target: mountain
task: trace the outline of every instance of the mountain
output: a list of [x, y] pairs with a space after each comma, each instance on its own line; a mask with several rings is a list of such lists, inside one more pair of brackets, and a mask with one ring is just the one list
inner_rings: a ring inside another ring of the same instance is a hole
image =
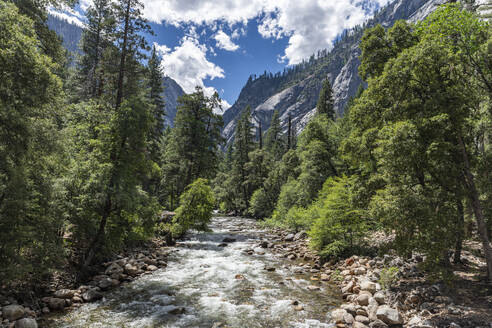
[[47, 24], [49, 28], [57, 33], [63, 40], [63, 46], [68, 50], [73, 53], [79, 52], [78, 45], [82, 35], [82, 28], [77, 25], [71, 23], [66, 20], [50, 14], [48, 17]]
[[[63, 40], [64, 47], [73, 53], [77, 53], [79, 51], [78, 47], [82, 34], [83, 29], [75, 24], [72, 24], [68, 21], [49, 14], [47, 23], [50, 29], [54, 30]], [[165, 109], [166, 113], [165, 120], [165, 125], [173, 127], [174, 119], [176, 115], [178, 103], [177, 99], [185, 93], [182, 88], [176, 81], [171, 78], [166, 76], [163, 80], [164, 91], [163, 95], [165, 102]]]
[[269, 127], [274, 110], [279, 110], [282, 127], [286, 131], [289, 114], [299, 133], [314, 114], [318, 96], [325, 78], [329, 79], [334, 91], [336, 115], [342, 116], [346, 105], [350, 98], [355, 95], [359, 87], [363, 83], [358, 73], [360, 50], [358, 46], [365, 29], [380, 24], [386, 27], [390, 27], [398, 20], [403, 19], [413, 22], [421, 20], [447, 0], [395, 0], [377, 12], [374, 17], [362, 26], [358, 26], [344, 32], [337, 40], [332, 51], [320, 51], [307, 60], [280, 73], [274, 74], [266, 72], [259, 77], [255, 76], [250, 77], [233, 106], [223, 114], [224, 124], [223, 135], [229, 144], [233, 140], [236, 121], [242, 111], [247, 105], [251, 106], [253, 121], [257, 127], [261, 121], [263, 132]]
[[176, 115], [178, 104], [177, 99], [181, 96], [185, 94], [184, 90], [182, 88], [176, 81], [171, 78], [166, 76], [163, 82], [164, 87], [164, 91], [163, 95], [165, 102], [165, 110], [166, 114], [165, 119], [165, 125], [172, 127], [174, 124], [174, 120]]

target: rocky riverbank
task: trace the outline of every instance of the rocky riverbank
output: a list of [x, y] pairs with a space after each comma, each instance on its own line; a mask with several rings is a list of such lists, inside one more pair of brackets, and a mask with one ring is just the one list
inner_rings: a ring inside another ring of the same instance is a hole
[[35, 296], [28, 302], [19, 302], [13, 297], [0, 292], [0, 328], [36, 328], [42, 325], [51, 312], [69, 311], [79, 307], [86, 303], [97, 301], [103, 298], [105, 292], [135, 279], [143, 275], [150, 274], [159, 269], [167, 266], [167, 258], [172, 249], [166, 246], [163, 240], [155, 239], [144, 247], [133, 249], [116, 256], [113, 260], [99, 266], [100, 271], [84, 284], [80, 284], [75, 289], [68, 286], [54, 290], [49, 290], [44, 294]]
[[[492, 286], [463, 273], [469, 272], [474, 264], [481, 269], [485, 264], [481, 258], [470, 251], [464, 251], [462, 259], [468, 266], [457, 266], [453, 267], [455, 278], [447, 283], [437, 281], [432, 283], [428, 276], [421, 270], [422, 256], [417, 255], [407, 260], [388, 254], [377, 257], [363, 257], [353, 256], [335, 263], [331, 262], [322, 264], [319, 257], [309, 250], [305, 232], [293, 234], [277, 229], [272, 230], [279, 237], [266, 241], [261, 241], [255, 249], [249, 250], [250, 254], [261, 252], [261, 248], [269, 248], [282, 257], [299, 262], [302, 268], [298, 273], [310, 274], [313, 281], [338, 284], [345, 302], [330, 313], [332, 320], [336, 327], [373, 328], [399, 327], [428, 328], [440, 327], [447, 328], [492, 328]], [[318, 286], [310, 286], [314, 291]]]

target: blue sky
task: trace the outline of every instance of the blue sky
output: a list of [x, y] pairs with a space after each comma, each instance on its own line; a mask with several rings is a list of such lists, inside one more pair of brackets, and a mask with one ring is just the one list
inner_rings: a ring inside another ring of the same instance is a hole
[[[165, 74], [176, 80], [186, 92], [192, 92], [195, 86], [202, 86], [207, 94], [212, 94], [215, 90], [225, 100], [223, 104], [225, 108], [234, 103], [250, 74], [262, 74], [265, 70], [275, 72], [283, 70], [286, 66], [296, 64], [321, 49], [331, 48], [333, 40], [345, 29], [352, 27], [363, 22], [371, 16], [373, 11], [392, 0], [146, 0], [142, 0], [145, 6], [144, 15], [149, 21], [156, 35], [148, 37], [148, 41], [156, 46], [160, 53]], [[91, 4], [91, 0], [80, 0], [80, 6], [74, 9], [57, 14], [83, 25], [83, 11]]]

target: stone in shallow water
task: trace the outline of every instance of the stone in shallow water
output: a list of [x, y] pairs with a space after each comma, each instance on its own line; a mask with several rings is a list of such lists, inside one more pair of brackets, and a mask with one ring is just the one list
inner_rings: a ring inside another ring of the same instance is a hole
[[3, 318], [7, 319], [11, 321], [14, 321], [18, 319], [23, 317], [25, 313], [25, 311], [24, 307], [20, 305], [12, 304], [13, 305], [8, 305], [3, 307], [2, 310], [3, 314]]
[[15, 328], [38, 328], [38, 326], [36, 320], [31, 318], [24, 318], [15, 322]]

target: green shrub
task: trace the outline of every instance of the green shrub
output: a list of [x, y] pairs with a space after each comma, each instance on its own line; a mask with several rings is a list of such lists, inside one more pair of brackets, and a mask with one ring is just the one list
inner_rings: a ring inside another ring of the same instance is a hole
[[249, 212], [253, 217], [258, 218], [265, 218], [271, 215], [271, 205], [268, 199], [266, 192], [264, 188], [258, 188], [253, 194], [250, 200], [250, 205]]
[[388, 289], [390, 288], [396, 283], [399, 270], [397, 267], [391, 267], [387, 268], [383, 268], [380, 273], [380, 277], [379, 282], [383, 290], [384, 289]]
[[180, 197], [180, 205], [177, 209], [172, 221], [171, 232], [174, 238], [178, 238], [185, 234], [188, 230], [193, 229], [203, 231], [207, 231], [207, 225], [210, 221], [212, 217], [212, 213], [215, 202], [214, 196], [211, 188], [208, 184], [208, 180], [200, 178], [196, 180], [186, 188], [185, 192]]
[[353, 200], [352, 189], [353, 182], [351, 178], [345, 176], [338, 178], [329, 178], [325, 183], [317, 201], [311, 205], [308, 210], [314, 222], [308, 233], [311, 239], [311, 246], [320, 253], [323, 257], [337, 257], [359, 248], [367, 228], [363, 215], [364, 212], [356, 207]]

